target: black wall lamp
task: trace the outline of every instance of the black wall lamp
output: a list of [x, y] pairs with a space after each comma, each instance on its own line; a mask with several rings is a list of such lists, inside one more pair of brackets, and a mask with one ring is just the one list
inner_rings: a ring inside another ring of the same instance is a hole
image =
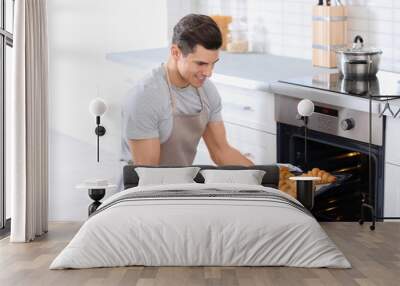
[[95, 98], [90, 102], [89, 109], [90, 113], [96, 118], [96, 123], [97, 127], [95, 129], [95, 133], [97, 136], [97, 162], [99, 162], [99, 137], [105, 135], [106, 131], [104, 127], [100, 125], [101, 121], [100, 119], [102, 115], [106, 112], [107, 108], [107, 106], [105, 102], [100, 98]]
[[[320, 177], [303, 177], [299, 176], [289, 178], [296, 181], [297, 193], [297, 199], [309, 210], [313, 209], [314, 203], [314, 185], [313, 181], [320, 180]], [[303, 99], [298, 103], [297, 107], [298, 115], [298, 119], [304, 121], [304, 165], [303, 170], [304, 172], [310, 169], [309, 167], [307, 155], [307, 133], [309, 117], [313, 114], [314, 110], [314, 105], [312, 101], [308, 99]]]
[[311, 100], [307, 99], [303, 99], [298, 103], [297, 108], [299, 119], [303, 121], [304, 123], [304, 166], [305, 170], [308, 170], [309, 166], [308, 167], [307, 144], [307, 133], [309, 117], [313, 114], [314, 110], [314, 104]]

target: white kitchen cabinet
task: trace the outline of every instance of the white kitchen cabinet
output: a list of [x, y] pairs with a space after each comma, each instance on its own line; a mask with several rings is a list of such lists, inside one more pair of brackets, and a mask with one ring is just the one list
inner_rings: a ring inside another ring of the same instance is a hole
[[391, 117], [387, 117], [386, 126], [385, 161], [385, 179], [384, 188], [385, 192], [384, 197], [384, 217], [400, 217], [400, 154], [399, 150], [400, 136], [400, 120]]
[[228, 140], [231, 146], [237, 149], [256, 164], [271, 164], [276, 163], [276, 135], [272, 134], [262, 131], [249, 128], [226, 122], [225, 124], [227, 135]]
[[[256, 164], [272, 164], [276, 163], [276, 135], [261, 131], [252, 129], [229, 123], [225, 123], [228, 141], [231, 146], [238, 150]], [[201, 140], [199, 144], [194, 164], [214, 164], [209, 155], [208, 150], [203, 140]]]
[[[274, 95], [263, 91], [253, 90], [217, 83], [216, 86], [220, 94], [222, 102], [222, 114], [227, 134], [227, 138], [230, 145], [238, 150], [256, 164], [271, 164], [276, 163], [276, 124], [274, 116]], [[210, 157], [206, 146], [203, 140], [201, 140], [198, 149], [194, 164], [214, 164]]]
[[399, 149], [400, 139], [400, 119], [395, 119], [391, 117], [387, 117], [386, 126], [386, 140], [385, 157], [385, 161], [400, 166], [400, 153]]
[[222, 114], [225, 122], [236, 124], [256, 129], [274, 134], [276, 134], [276, 128], [274, 108], [274, 95], [265, 91], [253, 90], [217, 83], [216, 86], [222, 99]]
[[386, 162], [385, 167], [385, 180], [384, 187], [385, 191], [384, 200], [384, 217], [400, 217], [400, 166], [394, 165]]
[[215, 165], [213, 161], [211, 159], [207, 148], [203, 139], [201, 139], [198, 146], [197, 151], [196, 157], [195, 158], [193, 164], [198, 165]]

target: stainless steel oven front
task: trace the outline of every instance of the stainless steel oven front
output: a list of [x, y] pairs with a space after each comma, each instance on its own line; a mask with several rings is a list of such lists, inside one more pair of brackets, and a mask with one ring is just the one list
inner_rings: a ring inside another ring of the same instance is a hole
[[[298, 119], [297, 106], [301, 99], [287, 96], [275, 95], [275, 118], [277, 122], [277, 158], [280, 163], [290, 163], [305, 169], [319, 168], [335, 174], [339, 180], [334, 184], [327, 188], [322, 192], [315, 195], [315, 206], [312, 211], [316, 218], [322, 221], [357, 221], [360, 217], [361, 200], [363, 196], [374, 204], [377, 218], [383, 218], [384, 138], [385, 118], [373, 114], [372, 123], [372, 144], [369, 150], [369, 114], [365, 112], [314, 102], [315, 108], [314, 112], [309, 118], [307, 136], [305, 136], [303, 121]], [[372, 198], [369, 191], [369, 153], [371, 149], [372, 184]], [[307, 140], [307, 152], [303, 151]]]

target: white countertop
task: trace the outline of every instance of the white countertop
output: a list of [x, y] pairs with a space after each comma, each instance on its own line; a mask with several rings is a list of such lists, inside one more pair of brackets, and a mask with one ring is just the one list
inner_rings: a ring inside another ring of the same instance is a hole
[[[332, 72], [336, 69], [317, 68], [312, 66], [311, 61], [302, 59], [278, 56], [266, 54], [246, 53], [236, 53], [221, 52], [220, 56], [220, 60], [215, 66], [214, 73], [211, 79], [216, 82], [250, 89], [254, 89], [268, 91], [271, 83], [279, 80], [306, 75], [315, 75], [321, 73]], [[106, 58], [112, 61], [126, 65], [134, 66], [138, 68], [146, 69], [154, 67], [158, 65], [162, 62], [166, 61], [168, 54], [168, 48], [160, 48], [158, 49], [141, 50], [107, 54]]]
[[[316, 75], [324, 73], [337, 72], [337, 70], [333, 69], [313, 67], [311, 61], [302, 59], [270, 55], [266, 54], [246, 53], [238, 54], [225, 52], [221, 52], [220, 56], [220, 60], [215, 66], [214, 72], [211, 79], [215, 82], [243, 88], [266, 91], [284, 95], [302, 98], [307, 98], [314, 101], [332, 105], [347, 107], [362, 111], [369, 111], [369, 104], [368, 99], [346, 95], [339, 96], [335, 93], [281, 83], [277, 80], [285, 80], [298, 77]], [[111, 61], [122, 64], [145, 70], [149, 70], [166, 61], [168, 54], [168, 48], [160, 48], [156, 49], [152, 49], [113, 53], [106, 54], [106, 58]], [[373, 113], [379, 113], [383, 108], [383, 104], [374, 101], [372, 108]], [[400, 100], [390, 103], [396, 108], [400, 108]], [[400, 76], [400, 74], [392, 74], [395, 76]]]

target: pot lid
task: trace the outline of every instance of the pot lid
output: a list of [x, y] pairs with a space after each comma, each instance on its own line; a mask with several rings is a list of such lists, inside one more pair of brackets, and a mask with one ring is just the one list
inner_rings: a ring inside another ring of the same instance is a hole
[[341, 49], [337, 50], [337, 53], [341, 53], [349, 55], [367, 55], [382, 54], [382, 50], [376, 48], [370, 47], [368, 48], [364, 46], [364, 42], [361, 36], [357, 35], [354, 39], [353, 43], [352, 48]]

